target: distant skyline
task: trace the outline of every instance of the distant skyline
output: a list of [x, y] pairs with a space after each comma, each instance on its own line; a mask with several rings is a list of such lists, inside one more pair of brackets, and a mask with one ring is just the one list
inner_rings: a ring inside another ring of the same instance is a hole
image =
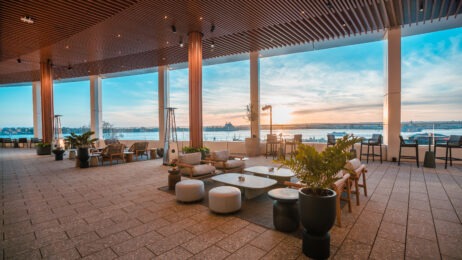
[[[261, 105], [271, 104], [273, 108], [273, 124], [378, 122], [382, 122], [383, 113], [384, 78], [383, 65], [384, 40], [370, 43], [271, 57], [261, 57], [260, 62], [260, 85]], [[462, 75], [460, 71], [462, 64], [462, 28], [455, 29], [402, 38], [402, 121], [433, 121], [462, 120]], [[203, 125], [224, 125], [227, 121], [237, 125], [249, 124], [245, 118], [245, 107], [250, 101], [249, 87], [250, 81], [249, 60], [203, 67]], [[158, 127], [158, 90], [157, 73], [151, 73], [124, 77], [103, 79], [103, 119], [117, 127]], [[55, 103], [55, 113], [63, 115], [62, 122], [64, 126], [75, 127], [90, 124], [89, 93], [89, 81], [66, 83], [55, 83], [54, 93]], [[16, 87], [0, 88], [0, 127], [13, 126], [32, 126], [32, 92], [31, 87]], [[169, 71], [171, 102], [171, 106], [178, 108], [176, 112], [178, 126], [188, 126], [188, 69]], [[261, 124], [269, 124], [269, 115], [265, 112], [261, 112]]]

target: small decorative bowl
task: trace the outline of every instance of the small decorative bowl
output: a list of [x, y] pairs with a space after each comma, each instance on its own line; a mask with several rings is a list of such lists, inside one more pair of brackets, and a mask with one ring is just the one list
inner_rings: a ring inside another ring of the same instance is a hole
[[239, 175], [238, 180], [241, 182], [245, 181], [245, 177], [244, 176], [240, 176]]
[[274, 167], [271, 167], [267, 170], [270, 172], [274, 172]]

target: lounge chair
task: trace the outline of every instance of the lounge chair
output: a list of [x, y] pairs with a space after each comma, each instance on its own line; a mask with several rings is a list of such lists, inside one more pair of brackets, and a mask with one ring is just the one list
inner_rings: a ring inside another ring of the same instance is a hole
[[236, 156], [230, 155], [228, 150], [223, 150], [221, 151], [215, 151], [211, 153], [211, 155], [210, 159], [216, 168], [221, 170], [225, 173], [229, 172], [242, 173], [244, 168], [245, 168], [245, 161], [242, 159], [245, 157], [240, 156]]
[[148, 160], [148, 155], [147, 151], [148, 147], [148, 142], [135, 142], [134, 145], [133, 143], [129, 149], [129, 152], [133, 152], [135, 156], [135, 159], [137, 159], [137, 157], [141, 155], [141, 156], [145, 155], [147, 158]]
[[201, 156], [202, 156], [201, 152], [194, 153], [180, 154], [179, 153], [177, 166], [178, 165], [180, 169], [180, 173], [184, 176], [194, 179], [201, 179], [209, 177], [215, 174], [216, 169], [214, 166], [207, 164], [202, 164]]
[[113, 160], [117, 160], [117, 164], [119, 159], [120, 160], [125, 161], [124, 156], [124, 150], [125, 146], [124, 145], [119, 143], [120, 144], [111, 144], [105, 147], [102, 151], [100, 155], [101, 163], [103, 166], [104, 161], [110, 161], [111, 165]]

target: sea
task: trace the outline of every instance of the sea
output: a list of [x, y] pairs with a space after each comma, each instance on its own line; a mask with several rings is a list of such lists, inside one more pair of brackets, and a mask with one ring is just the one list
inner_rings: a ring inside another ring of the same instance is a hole
[[[382, 134], [382, 130], [360, 129], [292, 129], [285, 130], [277, 129], [272, 132], [283, 138], [291, 138], [296, 134], [302, 134], [302, 140], [305, 142], [326, 142], [327, 138], [327, 134], [333, 134], [337, 137], [340, 137], [346, 134], [353, 134], [359, 137], [370, 138], [374, 134]], [[250, 130], [238, 130], [234, 131], [204, 131], [203, 136], [203, 141], [216, 141], [241, 142], [245, 140], [245, 138], [250, 137]], [[119, 132], [112, 135], [121, 140], [159, 140], [159, 135], [158, 131], [147, 131], [145, 132]], [[462, 129], [424, 129], [419, 132], [402, 132], [401, 135], [406, 139], [415, 134], [441, 134], [446, 136], [453, 135], [462, 135]], [[185, 130], [178, 130], [177, 135], [179, 141], [185, 141], [189, 140], [189, 131]], [[34, 135], [19, 135], [12, 134], [10, 135], [0, 135], [0, 138], [21, 138], [23, 137], [30, 138]], [[269, 130], [261, 130], [261, 139], [265, 140], [267, 134], [271, 134]], [[112, 138], [105, 135], [105, 139]]]

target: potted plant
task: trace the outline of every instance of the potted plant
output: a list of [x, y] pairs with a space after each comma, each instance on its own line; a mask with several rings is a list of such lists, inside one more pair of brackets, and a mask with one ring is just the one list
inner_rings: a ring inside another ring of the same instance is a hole
[[55, 154], [55, 160], [63, 160], [63, 157], [65, 150], [63, 149], [59, 146], [55, 146], [55, 149], [52, 150], [53, 154]]
[[181, 181], [181, 177], [179, 168], [177, 166], [177, 159], [173, 159], [171, 163], [168, 166], [172, 167], [168, 170], [169, 174], [168, 179], [168, 184], [169, 190], [174, 190], [177, 182]]
[[323, 151], [319, 152], [312, 146], [301, 144], [298, 147], [295, 155], [289, 159], [284, 159], [279, 161], [282, 165], [286, 166], [295, 173], [296, 177], [307, 186], [299, 190], [299, 201], [301, 222], [305, 229], [303, 233], [303, 252], [306, 256], [317, 259], [325, 259], [329, 257], [330, 251], [330, 236], [329, 231], [332, 227], [334, 223], [336, 215], [336, 193], [330, 189], [335, 181], [339, 179], [338, 174], [341, 170], [352, 171], [344, 167], [350, 155], [349, 149], [354, 143], [358, 142], [358, 138], [347, 135], [337, 141], [335, 145], [327, 148]]
[[69, 152], [69, 159], [75, 159], [76, 155], [76, 150], [75, 150], [77, 147], [77, 139], [72, 136], [68, 136], [64, 138], [66, 144], [68, 144]]
[[89, 158], [89, 153], [88, 148], [89, 148], [99, 139], [97, 138], [91, 138], [91, 137], [94, 133], [93, 131], [89, 131], [82, 134], [83, 135], [78, 135], [74, 133], [72, 133], [65, 139], [67, 140], [71, 143], [78, 147], [78, 154], [77, 156], [79, 160], [80, 164], [80, 168], [88, 168], [89, 166], [88, 160]]
[[190, 153], [201, 152], [201, 159], [204, 160], [205, 160], [208, 155], [209, 157], [210, 151], [210, 149], [206, 147], [197, 148], [193, 147], [186, 146], [182, 148], [182, 152], [185, 153]]
[[[258, 156], [260, 153], [260, 140], [257, 136], [252, 127], [252, 122], [254, 122], [259, 119], [258, 118], [258, 112], [255, 111], [254, 110], [252, 105], [247, 105], [246, 108], [246, 115], [245, 117], [250, 123], [251, 138], [245, 138], [245, 144], [246, 156], [252, 157], [253, 156]], [[258, 107], [257, 110], [258, 111]]]
[[51, 144], [46, 142], [40, 142], [36, 144], [36, 149], [37, 155], [50, 155], [51, 153]]

